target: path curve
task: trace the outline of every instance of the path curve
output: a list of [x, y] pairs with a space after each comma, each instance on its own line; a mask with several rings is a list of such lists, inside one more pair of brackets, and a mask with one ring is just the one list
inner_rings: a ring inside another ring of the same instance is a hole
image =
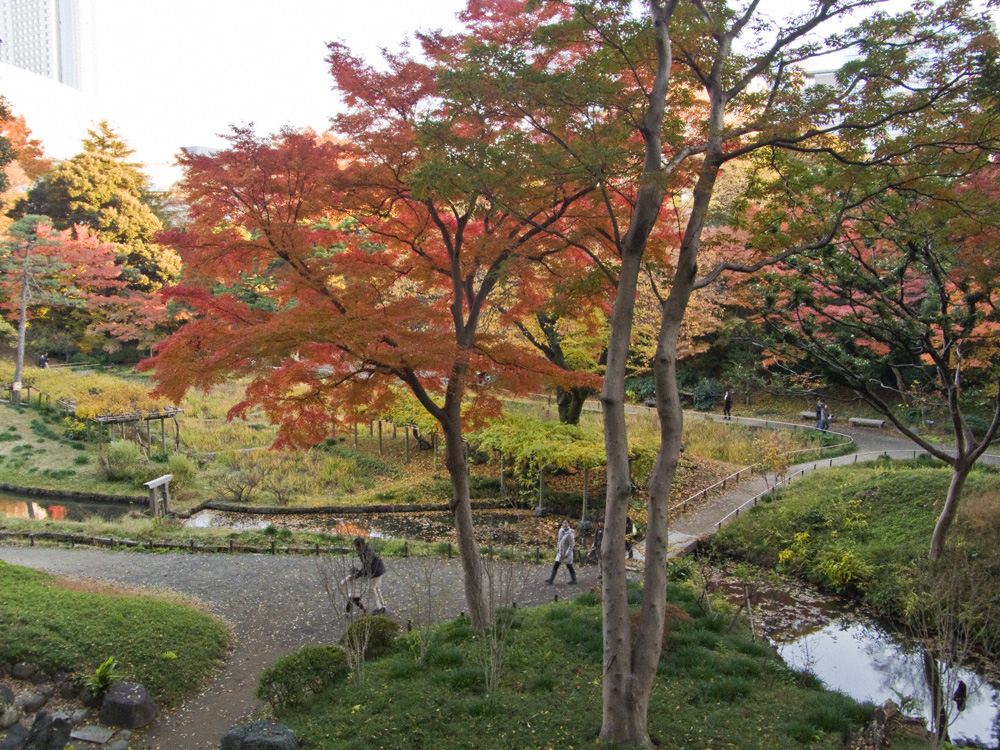
[[[172, 712], [161, 715], [150, 729], [137, 736], [132, 744], [151, 750], [214, 750], [228, 728], [244, 719], [261, 704], [252, 696], [260, 671], [279, 657], [303, 645], [336, 642], [348, 621], [323, 592], [317, 558], [307, 556], [166, 554], [32, 547], [0, 547], [0, 560], [63, 575], [79, 576], [137, 586], [170, 588], [196, 598], [231, 627], [232, 643], [227, 662], [204, 692]], [[767, 488], [763, 477], [742, 482], [671, 523], [671, 545], [678, 551], [692, 540], [713, 533], [720, 519]], [[520, 605], [536, 605], [576, 595], [596, 583], [596, 569], [592, 566], [577, 566], [580, 586], [567, 586], [562, 569], [556, 586], [545, 585], [548, 565], [518, 564], [513, 564], [520, 587], [514, 598]], [[417, 579], [425, 562], [420, 559], [392, 559], [383, 588], [393, 617], [404, 626], [414, 604], [406, 583]], [[465, 606], [458, 560], [433, 562], [442, 582], [442, 617], [454, 618]], [[859, 454], [914, 449], [911, 442], [888, 433], [863, 429], [838, 430], [856, 440]], [[793, 467], [793, 471], [855, 462], [855, 454], [812, 462]], [[763, 424], [764, 420], [734, 417], [732, 423]]]
[[[173, 712], [162, 714], [149, 729], [135, 737], [132, 746], [155, 750], [216, 750], [224, 733], [261, 705], [252, 695], [261, 670], [283, 655], [306, 644], [335, 643], [348, 621], [337, 605], [336, 612], [324, 592], [316, 557], [249, 554], [165, 554], [34, 547], [0, 547], [0, 560], [57, 574], [86, 577], [135, 586], [166, 587], [197, 598], [231, 627], [232, 641], [226, 664], [204, 691]], [[569, 586], [561, 568], [556, 585], [545, 585], [547, 566], [514, 563], [515, 579], [520, 582], [513, 599], [520, 606], [537, 605], [577, 595], [596, 583], [595, 566], [577, 566], [579, 585]], [[419, 579], [426, 559], [389, 559], [383, 591], [389, 606], [389, 615], [405, 626], [413, 605], [408, 583]], [[440, 574], [443, 618], [455, 618], [465, 607], [459, 560], [435, 560], [435, 581]]]

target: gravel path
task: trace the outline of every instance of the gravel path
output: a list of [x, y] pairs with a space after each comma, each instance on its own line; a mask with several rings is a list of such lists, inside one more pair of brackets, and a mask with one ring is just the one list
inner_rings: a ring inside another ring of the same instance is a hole
[[[325, 594], [318, 559], [306, 556], [149, 554], [81, 549], [0, 547], [0, 560], [59, 574], [87, 577], [131, 585], [170, 588], [194, 597], [230, 625], [233, 638], [228, 662], [203, 693], [171, 713], [164, 714], [133, 742], [150, 750], [215, 750], [222, 735], [261, 704], [252, 696], [260, 670], [285, 653], [307, 644], [336, 642], [348, 620]], [[719, 520], [766, 488], [763, 478], [743, 482], [673, 523], [670, 540], [680, 549], [689, 540], [712, 533]], [[580, 586], [567, 586], [563, 569], [555, 586], [543, 583], [550, 569], [547, 562], [539, 565], [519, 564], [513, 567], [521, 585], [514, 598], [521, 605], [535, 605], [574, 595], [595, 584], [596, 567], [577, 566]], [[391, 558], [383, 589], [390, 608], [389, 615], [404, 625], [413, 612], [412, 583], [425, 576], [427, 561]], [[444, 606], [442, 617], [456, 617], [464, 608], [460, 563], [455, 560], [433, 562]], [[870, 459], [872, 452], [913, 450], [910, 442], [883, 431], [856, 429], [837, 431], [855, 438], [861, 459]], [[792, 468], [811, 471], [831, 465], [830, 459]], [[833, 465], [854, 463], [854, 454], [831, 460]], [[759, 424], [761, 420], [734, 418], [734, 423]]]
[[[205, 691], [174, 712], [164, 714], [132, 743], [153, 750], [216, 750], [223, 734], [261, 704], [252, 696], [260, 671], [279, 657], [305, 644], [335, 643], [348, 621], [338, 607], [333, 608], [323, 588], [318, 558], [303, 556], [196, 554], [157, 554], [35, 547], [0, 547], [0, 560], [56, 573], [135, 585], [173, 589], [195, 597], [230, 625], [233, 640], [226, 664]], [[459, 560], [390, 559], [383, 589], [389, 608], [388, 614], [404, 625], [412, 613], [411, 583], [421, 579], [428, 564], [433, 565], [442, 595], [443, 617], [454, 618], [465, 608]], [[513, 599], [520, 605], [535, 605], [578, 594], [596, 583], [595, 566], [577, 566], [579, 586], [568, 586], [562, 568], [554, 586], [544, 584], [549, 565], [517, 564], [514, 579], [520, 582]]]

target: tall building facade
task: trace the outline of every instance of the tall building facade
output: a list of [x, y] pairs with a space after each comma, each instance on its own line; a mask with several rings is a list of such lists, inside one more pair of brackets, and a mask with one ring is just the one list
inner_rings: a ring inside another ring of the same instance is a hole
[[88, 47], [93, 35], [93, 0], [0, 0], [0, 61], [54, 80], [82, 91], [91, 87], [89, 61], [91, 51]]

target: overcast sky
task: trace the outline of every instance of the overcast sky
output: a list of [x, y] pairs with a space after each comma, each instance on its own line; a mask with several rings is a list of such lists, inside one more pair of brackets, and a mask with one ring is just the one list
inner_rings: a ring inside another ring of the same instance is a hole
[[271, 132], [286, 124], [324, 129], [337, 106], [325, 60], [327, 42], [339, 39], [369, 59], [378, 55], [379, 47], [395, 48], [416, 29], [455, 28], [455, 15], [464, 5], [464, 0], [241, 0], [96, 0], [96, 90], [99, 105], [148, 164], [170, 162], [181, 146], [221, 146], [217, 134], [227, 131], [232, 123], [254, 122], [260, 132]]

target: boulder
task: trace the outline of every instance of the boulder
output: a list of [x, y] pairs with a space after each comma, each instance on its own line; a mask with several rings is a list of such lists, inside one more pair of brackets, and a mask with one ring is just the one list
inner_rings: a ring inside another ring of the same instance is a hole
[[33, 665], [21, 662], [21, 663], [15, 663], [11, 669], [11, 676], [20, 680], [30, 680], [33, 675], [39, 670]]
[[7, 705], [0, 713], [0, 730], [5, 730], [17, 724], [21, 717], [21, 712], [11, 705]]
[[54, 717], [46, 711], [41, 711], [36, 716], [32, 726], [21, 746], [21, 750], [64, 750], [70, 738], [71, 725], [67, 719]]
[[14, 702], [14, 706], [21, 709], [26, 714], [33, 713], [43, 707], [49, 699], [44, 694], [37, 692], [31, 692], [25, 693], [17, 697]]
[[10, 727], [2, 740], [0, 740], [0, 750], [20, 750], [29, 730], [22, 724], [17, 722]]
[[77, 698], [80, 693], [78, 687], [71, 682], [68, 681], [61, 684], [58, 691], [60, 698], [70, 700]]
[[299, 743], [297, 737], [289, 727], [266, 720], [253, 722], [236, 726], [230, 729], [222, 739], [220, 749], [225, 750], [299, 750]]
[[0, 685], [0, 705], [8, 704], [12, 704], [15, 698], [13, 691], [3, 685]]
[[102, 701], [99, 714], [99, 719], [102, 724], [130, 729], [136, 729], [144, 727], [152, 721], [157, 712], [157, 707], [142, 684], [129, 682], [116, 682], [109, 690]]

